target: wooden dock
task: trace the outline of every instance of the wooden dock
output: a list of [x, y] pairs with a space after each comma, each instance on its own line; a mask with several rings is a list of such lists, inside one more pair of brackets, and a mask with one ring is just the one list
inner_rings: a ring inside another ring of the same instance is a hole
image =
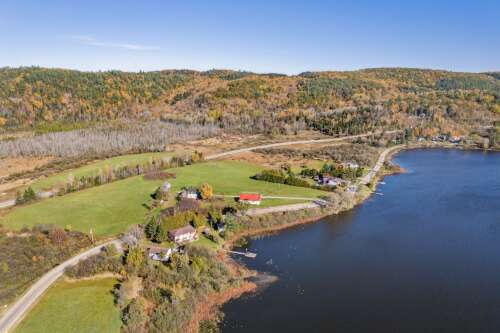
[[225, 251], [232, 254], [242, 255], [249, 258], [256, 258], [257, 254], [252, 252], [243, 252], [227, 250]]

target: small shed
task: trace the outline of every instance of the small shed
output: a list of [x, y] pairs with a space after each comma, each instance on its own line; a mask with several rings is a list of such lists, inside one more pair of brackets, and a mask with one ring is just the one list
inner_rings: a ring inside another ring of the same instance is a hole
[[260, 194], [256, 193], [243, 193], [239, 195], [239, 201], [242, 202], [254, 205], [260, 205], [262, 198], [262, 197]]
[[162, 184], [161, 189], [161, 190], [164, 194], [165, 193], [169, 192], [171, 188], [171, 184], [167, 181], [166, 181]]

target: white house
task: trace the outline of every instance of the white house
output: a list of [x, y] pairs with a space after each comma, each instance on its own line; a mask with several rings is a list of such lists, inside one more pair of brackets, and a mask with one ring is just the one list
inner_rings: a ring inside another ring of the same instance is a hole
[[172, 249], [170, 248], [155, 247], [152, 247], [148, 248], [148, 257], [152, 260], [165, 262], [169, 260], [172, 253]]
[[189, 242], [195, 240], [196, 238], [196, 230], [190, 225], [188, 225], [183, 227], [169, 231], [169, 238], [173, 241], [177, 243]]
[[184, 189], [180, 194], [181, 197], [183, 198], [194, 199], [198, 199], [198, 193], [197, 189], [191, 188], [187, 189]]

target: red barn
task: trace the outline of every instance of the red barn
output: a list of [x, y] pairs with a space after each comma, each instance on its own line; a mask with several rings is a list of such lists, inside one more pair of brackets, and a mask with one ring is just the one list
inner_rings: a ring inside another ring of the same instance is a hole
[[239, 201], [242, 202], [248, 203], [254, 205], [260, 205], [262, 198], [263, 197], [259, 194], [247, 193], [243, 193], [239, 195]]

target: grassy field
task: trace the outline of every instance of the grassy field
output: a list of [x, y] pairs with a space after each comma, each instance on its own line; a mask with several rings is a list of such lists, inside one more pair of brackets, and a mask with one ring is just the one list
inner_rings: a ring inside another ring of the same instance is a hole
[[162, 181], [145, 181], [139, 176], [84, 190], [59, 197], [42, 200], [36, 203], [16, 208], [0, 220], [5, 226], [19, 229], [26, 225], [31, 226], [37, 224], [54, 224], [64, 227], [70, 225], [73, 229], [88, 233], [91, 228], [96, 235], [111, 236], [126, 230], [128, 226], [142, 222], [147, 209], [143, 205], [151, 200], [150, 196]]
[[[130, 225], [141, 223], [146, 212], [144, 205], [150, 202], [150, 196], [162, 181], [145, 181], [139, 176], [96, 187], [62, 196], [44, 200], [22, 207], [18, 207], [0, 219], [0, 223], [8, 227], [17, 228], [39, 224], [54, 224], [64, 227], [70, 225], [76, 230], [88, 232], [91, 228], [96, 235], [111, 236], [126, 230]], [[237, 161], [219, 161], [198, 164], [170, 170], [178, 175], [176, 179], [171, 180], [172, 186], [172, 191], [178, 191], [184, 186], [198, 186], [205, 182], [211, 183], [216, 194], [236, 195], [242, 192], [257, 192], [266, 195], [305, 197], [317, 197], [325, 193], [323, 191], [253, 180], [251, 177], [261, 170], [260, 166]], [[263, 201], [262, 207], [301, 202], [300, 200], [292, 200], [275, 199]]]
[[147, 162], [154, 158], [158, 159], [159, 158], [167, 157], [173, 154], [165, 151], [160, 153], [153, 153], [135, 154], [119, 156], [103, 160], [96, 161], [78, 168], [69, 170], [48, 177], [37, 181], [31, 186], [36, 190], [49, 189], [56, 185], [60, 185], [66, 183], [70, 174], [72, 174], [75, 178], [79, 178], [83, 176], [97, 175], [100, 168], [102, 171], [106, 168], [113, 168], [121, 166], [140, 164]]
[[205, 182], [207, 182], [213, 186], [214, 194], [232, 195], [236, 195], [242, 192], [257, 192], [265, 195], [305, 197], [318, 197], [326, 192], [313, 189], [305, 188], [254, 180], [249, 178], [264, 169], [257, 165], [247, 163], [238, 161], [218, 161], [216, 162], [203, 163], [192, 165], [187, 167], [171, 169], [177, 175], [177, 179], [172, 180], [172, 189], [178, 190], [187, 185], [199, 186]]
[[119, 310], [114, 304], [114, 298], [111, 292], [117, 281], [111, 278], [73, 282], [60, 281], [52, 287], [36, 306], [29, 313], [27, 317], [23, 320], [15, 331], [17, 333], [37, 333], [41, 332], [60, 333], [65, 333], [69, 332], [76, 333], [94, 333], [106, 332], [108, 333], [119, 332], [121, 324]]

